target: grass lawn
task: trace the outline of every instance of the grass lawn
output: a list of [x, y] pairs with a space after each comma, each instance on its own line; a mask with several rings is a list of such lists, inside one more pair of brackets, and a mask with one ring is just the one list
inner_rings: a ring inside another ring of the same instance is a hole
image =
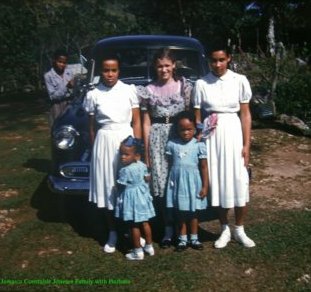
[[[88, 203], [86, 198], [81, 196], [71, 197], [65, 200], [67, 216], [65, 221], [58, 214], [59, 198], [48, 191], [45, 182], [50, 163], [49, 144], [49, 131], [45, 109], [40, 100], [30, 96], [25, 96], [25, 101], [8, 102], [0, 99], [0, 273], [0, 291], [101, 291], [106, 289], [136, 291], [193, 291], [311, 291], [311, 213], [309, 208], [293, 209], [258, 208], [264, 199], [255, 195], [251, 202], [248, 218], [247, 231], [250, 237], [254, 239], [257, 246], [251, 249], [244, 248], [233, 241], [223, 250], [213, 249], [213, 242], [218, 235], [218, 223], [214, 221], [201, 223], [201, 237], [204, 243], [204, 251], [188, 250], [182, 253], [177, 253], [172, 250], [160, 250], [155, 243], [156, 255], [139, 262], [129, 262], [124, 259], [125, 245], [121, 245], [116, 253], [109, 255], [102, 253], [101, 244], [105, 241], [103, 215]], [[257, 156], [262, 155], [259, 148]], [[259, 183], [255, 178], [254, 184]]]

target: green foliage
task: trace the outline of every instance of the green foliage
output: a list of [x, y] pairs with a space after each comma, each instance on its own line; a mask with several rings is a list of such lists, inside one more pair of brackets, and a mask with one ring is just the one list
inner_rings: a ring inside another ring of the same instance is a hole
[[52, 52], [59, 47], [64, 47], [71, 51], [92, 47], [97, 40], [106, 36], [128, 34], [166, 34], [191, 35], [197, 38], [208, 48], [210, 42], [219, 37], [230, 37], [233, 44], [240, 46], [245, 50], [254, 51], [255, 47], [265, 53], [267, 22], [272, 12], [276, 20], [276, 37], [286, 45], [310, 40], [311, 21], [309, 16], [311, 1], [279, 1], [275, 3], [268, 1], [256, 1], [261, 7], [260, 11], [246, 11], [245, 7], [250, 1], [243, 0], [229, 1], [195, 0], [191, 1], [179, 0], [166, 1], [162, 0], [116, 0], [112, 1], [92, 0], [13, 0], [0, 2], [0, 51], [1, 55], [0, 92], [17, 91], [29, 84], [38, 89], [42, 81], [42, 75], [49, 65]]
[[296, 116], [300, 118], [305, 121], [311, 121], [311, 111], [310, 107], [311, 101], [311, 72], [307, 70], [299, 70], [296, 72], [291, 72], [290, 77], [283, 80], [278, 84], [277, 89], [277, 95], [275, 100], [278, 112]]
[[35, 54], [36, 48], [34, 19], [30, 12], [24, 10], [22, 6], [18, 5], [18, 1], [13, 1], [7, 4], [1, 4], [0, 9], [0, 50], [1, 58], [0, 85], [5, 86], [10, 90], [17, 89], [19, 84], [34, 83], [36, 76], [36, 65]]
[[[278, 69], [276, 72], [276, 61], [275, 57], [268, 57], [247, 53], [234, 55], [234, 62], [237, 67], [238, 72], [247, 76], [251, 83], [253, 94], [275, 100], [276, 110], [278, 114], [282, 113], [298, 117], [306, 122], [311, 122], [311, 110], [310, 106], [311, 102], [311, 75], [310, 66], [306, 64], [302, 65], [298, 65], [297, 56], [307, 57], [309, 53], [308, 47], [304, 47], [303, 49], [295, 52], [293, 50], [287, 52], [285, 56], [278, 61]], [[273, 97], [271, 95], [273, 83], [276, 77], [276, 90]]]
[[0, 75], [0, 81], [1, 91], [16, 91], [21, 89], [25, 84], [31, 84], [37, 89], [44, 72], [46, 59], [50, 59], [52, 52], [59, 47], [63, 47], [71, 51], [78, 52], [79, 50], [92, 45], [96, 40], [105, 36], [120, 34], [127, 34], [134, 30], [137, 26], [135, 16], [131, 13], [127, 12], [128, 6], [127, 1], [115, 1], [111, 3], [104, 1], [95, 0], [77, 1], [66, 0], [58, 1], [48, 0], [42, 1], [24, 0], [20, 1], [14, 0], [10, 2], [0, 4], [0, 48], [1, 56], [0, 65], [2, 69]]

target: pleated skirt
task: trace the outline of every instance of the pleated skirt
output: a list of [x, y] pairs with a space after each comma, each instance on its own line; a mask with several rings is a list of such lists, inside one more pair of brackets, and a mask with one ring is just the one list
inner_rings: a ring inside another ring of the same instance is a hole
[[216, 130], [210, 137], [206, 139], [209, 176], [211, 206], [220, 206], [224, 208], [240, 207], [245, 206], [249, 199], [249, 179], [247, 169], [244, 165], [244, 158], [242, 157], [243, 139], [240, 117], [234, 113], [220, 113], [218, 116], [218, 120]]
[[114, 210], [116, 201], [117, 191], [116, 181], [118, 172], [120, 166], [119, 159], [119, 152], [120, 144], [124, 139], [130, 135], [133, 135], [133, 129], [129, 126], [125, 125], [124, 127], [120, 127], [116, 129], [105, 129], [103, 128], [98, 130], [94, 143], [92, 154], [90, 170], [90, 180], [89, 201], [93, 202], [100, 208], [107, 208], [110, 210]]

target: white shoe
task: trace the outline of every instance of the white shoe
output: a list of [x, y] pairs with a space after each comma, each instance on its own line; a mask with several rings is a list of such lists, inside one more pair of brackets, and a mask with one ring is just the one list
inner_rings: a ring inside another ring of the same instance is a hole
[[239, 232], [235, 231], [234, 234], [234, 239], [238, 242], [240, 243], [245, 247], [249, 248], [254, 247], [256, 246], [255, 242], [246, 235], [244, 231], [243, 232]]
[[116, 250], [115, 246], [111, 246], [107, 243], [106, 243], [103, 249], [104, 252], [109, 253], [114, 253]]
[[154, 256], [155, 254], [155, 252], [152, 244], [146, 244], [143, 249], [145, 253], [149, 255], [150, 256]]
[[222, 232], [219, 238], [215, 241], [214, 246], [216, 248], [220, 249], [226, 247], [229, 242], [230, 242], [231, 238], [231, 236], [230, 229], [227, 229], [223, 231]]
[[145, 247], [146, 243], [145, 239], [142, 237], [140, 237], [140, 243], [141, 247]]
[[125, 255], [128, 260], [143, 260], [144, 258], [144, 252], [142, 251], [137, 252], [134, 250], [131, 251], [131, 252]]

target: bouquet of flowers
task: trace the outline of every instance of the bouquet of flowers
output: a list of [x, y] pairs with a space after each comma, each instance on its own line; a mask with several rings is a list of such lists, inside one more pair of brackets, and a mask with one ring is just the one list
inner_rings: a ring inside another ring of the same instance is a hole
[[203, 123], [202, 138], [206, 139], [210, 137], [214, 132], [216, 128], [218, 119], [218, 117], [216, 113], [212, 113], [206, 118], [205, 119]]

